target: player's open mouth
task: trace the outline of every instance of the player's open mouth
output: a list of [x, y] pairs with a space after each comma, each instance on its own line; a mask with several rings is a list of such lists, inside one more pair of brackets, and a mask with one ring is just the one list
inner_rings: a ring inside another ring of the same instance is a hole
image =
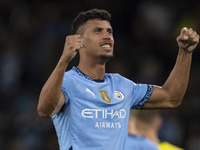
[[110, 48], [111, 46], [112, 45], [106, 44], [101, 46], [104, 48]]
[[101, 43], [100, 46], [105, 50], [110, 51], [112, 46], [112, 44], [108, 42], [103, 42], [105, 43]]

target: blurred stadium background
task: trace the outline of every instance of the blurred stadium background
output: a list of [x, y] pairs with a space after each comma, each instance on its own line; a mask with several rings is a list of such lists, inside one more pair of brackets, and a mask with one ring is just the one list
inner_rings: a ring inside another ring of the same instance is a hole
[[[115, 58], [108, 63], [107, 68], [107, 72], [117, 72], [136, 82], [162, 85], [169, 74], [175, 62], [178, 50], [176, 40], [181, 28], [185, 26], [191, 27], [200, 33], [200, 1], [175, 0], [171, 1], [159, 0], [101, 0], [97, 1], [93, 0], [67, 0], [63, 1], [59, 0], [54, 1], [30, 0], [1, 0], [0, 3], [0, 150], [58, 150], [57, 137], [53, 126], [50, 119], [43, 119], [38, 116], [36, 110], [39, 93], [43, 85], [54, 68], [62, 52], [66, 35], [70, 34], [70, 28], [72, 20], [80, 11], [84, 11], [93, 8], [102, 8], [108, 10], [112, 15], [112, 25], [114, 29], [115, 47]], [[195, 150], [200, 149], [200, 94], [199, 90], [200, 80], [200, 51], [199, 47], [194, 51], [189, 86], [182, 105], [178, 109], [163, 110], [164, 123], [160, 133], [160, 138], [188, 150]], [[77, 58], [71, 62], [70, 67], [79, 63]]]

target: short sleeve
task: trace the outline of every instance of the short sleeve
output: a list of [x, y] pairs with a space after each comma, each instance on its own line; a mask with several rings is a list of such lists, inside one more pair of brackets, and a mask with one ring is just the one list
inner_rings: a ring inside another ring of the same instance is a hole
[[152, 85], [144, 84], [136, 84], [133, 89], [133, 94], [132, 92], [133, 99], [131, 108], [134, 109], [142, 109], [142, 107], [148, 100], [150, 98], [153, 91], [153, 87]]
[[69, 101], [70, 97], [68, 93], [64, 87], [62, 87], [62, 91], [64, 95], [65, 99], [65, 103], [67, 103]]

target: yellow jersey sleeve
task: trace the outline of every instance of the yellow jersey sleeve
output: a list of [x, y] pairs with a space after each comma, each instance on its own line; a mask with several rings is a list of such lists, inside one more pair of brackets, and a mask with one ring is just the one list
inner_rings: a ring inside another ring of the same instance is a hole
[[163, 142], [159, 143], [159, 146], [160, 150], [185, 150], [183, 149], [178, 147], [167, 142]]

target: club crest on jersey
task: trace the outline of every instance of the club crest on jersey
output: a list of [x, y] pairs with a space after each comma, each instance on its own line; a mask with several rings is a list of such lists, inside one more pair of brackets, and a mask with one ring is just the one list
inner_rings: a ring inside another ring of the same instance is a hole
[[114, 98], [118, 100], [123, 100], [124, 99], [124, 95], [119, 91], [116, 91], [115, 89], [114, 94]]
[[101, 97], [103, 100], [104, 101], [108, 103], [111, 103], [111, 100], [106, 91], [102, 90], [99, 91]]

